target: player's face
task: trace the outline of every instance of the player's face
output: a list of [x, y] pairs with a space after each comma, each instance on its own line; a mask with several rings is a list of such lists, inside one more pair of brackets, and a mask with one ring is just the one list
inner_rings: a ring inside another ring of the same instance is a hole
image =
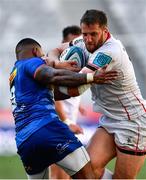
[[88, 51], [92, 53], [100, 47], [102, 46], [107, 36], [107, 32], [108, 32], [106, 27], [100, 27], [99, 24], [95, 23], [97, 24], [92, 24], [88, 25], [84, 23], [82, 23], [81, 26], [82, 33], [85, 44], [86, 47]]

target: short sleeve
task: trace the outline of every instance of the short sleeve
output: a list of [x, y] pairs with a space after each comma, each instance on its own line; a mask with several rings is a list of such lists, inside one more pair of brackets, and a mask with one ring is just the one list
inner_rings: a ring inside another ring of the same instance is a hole
[[30, 76], [34, 76], [35, 72], [37, 69], [39, 67], [44, 64], [46, 64], [45, 61], [40, 58], [33, 58], [29, 60], [28, 60], [26, 64], [25, 63], [25, 68], [26, 74], [27, 72]]
[[104, 67], [104, 66], [109, 64], [112, 60], [112, 57], [103, 52], [96, 52], [96, 54], [91, 55], [91, 57], [89, 59], [87, 67], [93, 70], [94, 70]]

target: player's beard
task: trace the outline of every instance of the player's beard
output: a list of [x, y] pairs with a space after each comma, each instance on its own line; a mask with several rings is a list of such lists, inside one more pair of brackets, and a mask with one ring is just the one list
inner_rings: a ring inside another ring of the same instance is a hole
[[95, 45], [93, 44], [86, 44], [86, 47], [89, 52], [92, 53], [95, 51]]
[[99, 40], [98, 41], [97, 45], [95, 49], [96, 50], [100, 48], [104, 43], [104, 35], [102, 31], [102, 34]]

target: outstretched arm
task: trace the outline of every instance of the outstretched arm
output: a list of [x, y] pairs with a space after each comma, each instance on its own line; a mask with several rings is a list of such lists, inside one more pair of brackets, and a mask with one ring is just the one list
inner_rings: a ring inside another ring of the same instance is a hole
[[34, 77], [34, 78], [42, 84], [47, 85], [60, 85], [64, 86], [73, 87], [83, 84], [89, 83], [93, 81], [93, 74], [91, 79], [90, 80], [89, 73], [85, 74], [82, 74], [78, 73], [63, 69], [55, 69], [46, 65], [41, 65], [36, 71]]
[[[64, 94], [71, 96], [71, 97], [78, 96], [84, 93], [87, 89], [91, 87], [92, 83], [101, 84], [112, 84], [112, 82], [111, 81], [116, 79], [118, 75], [119, 74], [115, 71], [110, 71], [106, 72], [103, 70], [99, 70], [101, 71], [95, 71], [94, 75], [93, 76], [93, 81], [91, 83], [80, 85], [76, 87], [68, 87], [62, 86], [58, 87], [58, 94], [59, 92], [59, 91], [63, 93]], [[91, 71], [88, 71], [91, 72], [86, 74], [91, 75], [92, 75]], [[87, 70], [84, 72], [88, 72]]]
[[[48, 86], [48, 85], [63, 86], [59, 88], [62, 89], [61, 92], [67, 95], [72, 96], [77, 96], [81, 94], [88, 88], [89, 88], [91, 83], [101, 84], [108, 83], [110, 83], [108, 82], [117, 78], [117, 72], [115, 71], [107, 71], [109, 72], [103, 71], [97, 71], [90, 73], [78, 73], [63, 69], [55, 69], [46, 65], [41, 65], [36, 71], [34, 78], [42, 84]], [[70, 87], [69, 89], [66, 87]]]

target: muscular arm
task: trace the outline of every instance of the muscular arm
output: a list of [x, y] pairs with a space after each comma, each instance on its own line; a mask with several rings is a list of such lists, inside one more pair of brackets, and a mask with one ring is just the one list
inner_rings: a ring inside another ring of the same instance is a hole
[[74, 87], [82, 84], [86, 84], [87, 82], [87, 75], [85, 74], [81, 74], [67, 70], [63, 69], [55, 69], [46, 65], [41, 65], [36, 71], [34, 78], [41, 83], [45, 85], [59, 85], [63, 86]]
[[[95, 83], [100, 84], [109, 83], [110, 80], [113, 80], [117, 78], [117, 73], [116, 71], [112, 71], [106, 72], [105, 71], [89, 73], [86, 74], [73, 72], [68, 70], [62, 69], [55, 69], [46, 65], [41, 65], [36, 71], [34, 78], [42, 84], [48, 86], [48, 85], [63, 86], [59, 88], [62, 88], [61, 92], [67, 95], [72, 96], [77, 96], [83, 93], [86, 89], [90, 87], [90, 83]], [[67, 87], [72, 87], [68, 89]]]
[[67, 117], [67, 116], [64, 110], [62, 101], [55, 101], [55, 108], [61, 120], [63, 121], [68, 118]]
[[[94, 75], [93, 79], [94, 77], [93, 83], [100, 84], [112, 84], [112, 82], [111, 81], [116, 79], [118, 77], [118, 73], [115, 71], [110, 71], [106, 72], [104, 69], [100, 69], [100, 71], [95, 71]], [[63, 93], [72, 97], [81, 95], [83, 93], [89, 88], [91, 87], [91, 86], [90, 82], [89, 84], [85, 84], [79, 85], [76, 87], [59, 87], [59, 91], [61, 91]], [[87, 73], [87, 74], [92, 72], [94, 72], [89, 69], [85, 67], [80, 71], [83, 73]]]

